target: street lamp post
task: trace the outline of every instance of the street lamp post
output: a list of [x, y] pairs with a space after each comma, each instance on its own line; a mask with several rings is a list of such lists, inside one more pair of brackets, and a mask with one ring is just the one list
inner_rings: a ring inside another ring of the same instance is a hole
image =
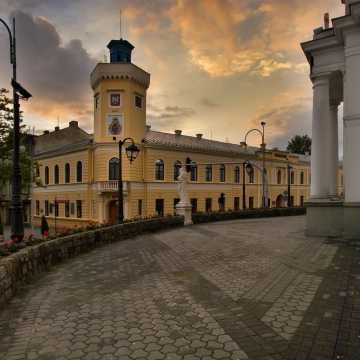
[[292, 166], [288, 164], [287, 166], [287, 170], [288, 186], [288, 193], [287, 202], [287, 206], [290, 207], [292, 206], [291, 197], [291, 171], [293, 168]]
[[134, 161], [138, 155], [140, 151], [138, 147], [135, 145], [135, 141], [132, 138], [128, 137], [123, 140], [119, 140], [118, 144], [119, 148], [119, 161], [118, 194], [118, 222], [119, 224], [123, 223], [124, 219], [123, 200], [123, 190], [122, 167], [122, 148], [125, 143], [125, 142], [130, 141], [131, 143], [126, 149], [126, 154], [131, 164]]
[[243, 210], [247, 209], [246, 208], [246, 178], [245, 174], [247, 173], [249, 175], [254, 171], [253, 168], [253, 167], [249, 161], [245, 161], [244, 163], [243, 161], [243, 189], [242, 194]]
[[15, 21], [13, 17], [12, 26], [13, 28], [11, 33], [10, 28], [5, 21], [0, 18], [0, 22], [4, 25], [9, 35], [10, 51], [10, 61], [13, 71], [11, 84], [13, 89], [13, 109], [14, 125], [13, 148], [13, 165], [12, 188], [11, 217], [11, 238], [21, 241], [24, 234], [23, 211], [21, 196], [21, 180], [20, 157], [20, 107], [19, 102], [20, 96], [27, 101], [32, 95], [27, 91], [17, 82], [16, 65], [16, 44]]
[[255, 128], [250, 130], [246, 133], [245, 138], [243, 142], [240, 143], [246, 147], [247, 145], [247, 141], [246, 143], [247, 137], [251, 132], [256, 132], [261, 135], [262, 141], [261, 145], [262, 155], [262, 204], [263, 208], [267, 208], [266, 200], [265, 191], [265, 178], [266, 174], [265, 163], [265, 153], [266, 149], [265, 138], [265, 127], [266, 123], [265, 122], [261, 122], [262, 131], [261, 129]]

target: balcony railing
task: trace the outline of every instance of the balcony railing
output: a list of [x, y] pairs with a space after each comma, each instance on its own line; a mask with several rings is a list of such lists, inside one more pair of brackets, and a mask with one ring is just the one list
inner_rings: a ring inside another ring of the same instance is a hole
[[[97, 182], [97, 185], [98, 191], [103, 192], [114, 192], [118, 191], [118, 180], [110, 180], [108, 181], [101, 181]], [[123, 191], [126, 192], [127, 190], [127, 182], [124, 181], [123, 184]]]

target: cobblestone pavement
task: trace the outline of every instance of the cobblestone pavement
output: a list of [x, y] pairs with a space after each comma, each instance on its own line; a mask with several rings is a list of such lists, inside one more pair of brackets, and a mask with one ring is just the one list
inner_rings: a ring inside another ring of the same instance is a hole
[[100, 248], [59, 265], [23, 289], [0, 314], [0, 359], [8, 360], [25, 359], [57, 360], [77, 359], [166, 360], [229, 359], [233, 360], [308, 359], [331, 359], [356, 360], [360, 358], [360, 246], [303, 237], [304, 217], [284, 218], [234, 221], [193, 226], [155, 234], [146, 235]]

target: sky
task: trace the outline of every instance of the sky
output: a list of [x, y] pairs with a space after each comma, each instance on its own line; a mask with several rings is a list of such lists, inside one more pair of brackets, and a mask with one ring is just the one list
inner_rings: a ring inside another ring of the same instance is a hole
[[[6, 20], [15, 15], [17, 26], [18, 81], [34, 95], [27, 103], [21, 102], [26, 124], [35, 128], [37, 132], [57, 126], [64, 127], [72, 120], [78, 120], [81, 127], [92, 133], [93, 128], [93, 100], [89, 77], [96, 64], [109, 58], [106, 46], [110, 40], [120, 38], [120, 9], [122, 16], [122, 36], [134, 45], [133, 62], [151, 74], [151, 80], [147, 101], [147, 122], [155, 130], [171, 132], [178, 128], [190, 136], [200, 132], [207, 138], [235, 143], [243, 141], [247, 130], [260, 126], [261, 121], [266, 121], [266, 142], [269, 147], [285, 148], [289, 139], [294, 135], [311, 134], [312, 90], [308, 64], [299, 44], [312, 38], [313, 29], [323, 25], [323, 14], [328, 11], [331, 18], [343, 15], [344, 7], [339, 0], [319, 0], [315, 1], [288, 0], [0, 0], [0, 16]], [[7, 32], [0, 27], [0, 87], [9, 88], [11, 73], [9, 61]], [[252, 145], [259, 145], [260, 139], [255, 134], [247, 140]]]

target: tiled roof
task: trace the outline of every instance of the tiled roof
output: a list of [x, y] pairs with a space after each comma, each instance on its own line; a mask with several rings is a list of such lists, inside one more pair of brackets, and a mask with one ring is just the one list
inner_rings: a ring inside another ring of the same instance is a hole
[[36, 137], [35, 142], [34, 155], [38, 156], [45, 153], [59, 152], [63, 151], [67, 151], [67, 149], [74, 149], [80, 148], [89, 143], [92, 138], [92, 136], [80, 128], [76, 126], [70, 126], [65, 128], [53, 131], [49, 133], [41, 135]]
[[248, 155], [253, 155], [261, 149], [254, 147], [247, 147], [247, 150], [239, 145], [217, 141], [205, 139], [203, 138], [199, 139], [196, 137], [167, 133], [156, 131], [148, 130], [145, 136], [144, 141], [145, 144], [168, 147], [174, 149], [183, 149], [196, 151], [211, 152], [218, 152], [239, 155], [247, 154]]

